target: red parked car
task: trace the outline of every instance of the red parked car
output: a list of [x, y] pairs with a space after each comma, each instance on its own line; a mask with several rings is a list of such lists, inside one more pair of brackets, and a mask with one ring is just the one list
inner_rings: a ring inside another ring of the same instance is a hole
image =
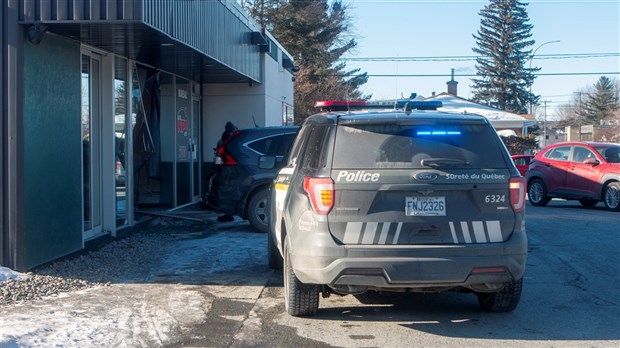
[[525, 173], [527, 172], [531, 159], [534, 158], [534, 155], [528, 155], [523, 154], [519, 155], [513, 155], [511, 156], [513, 161], [521, 176], [525, 177]]
[[620, 144], [581, 142], [565, 142], [553, 144], [545, 148], [533, 158], [526, 174], [529, 202], [535, 206], [545, 206], [553, 198], [560, 198], [568, 200], [578, 200], [584, 207], [592, 207], [600, 201], [604, 202], [606, 208], [612, 211], [620, 211]]

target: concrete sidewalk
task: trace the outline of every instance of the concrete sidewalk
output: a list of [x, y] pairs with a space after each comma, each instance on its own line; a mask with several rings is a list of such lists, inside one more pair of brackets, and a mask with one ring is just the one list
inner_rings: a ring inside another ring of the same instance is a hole
[[[143, 281], [112, 284], [64, 294], [22, 304], [0, 308], [0, 347], [44, 346], [83, 347], [105, 346], [150, 347], [184, 345], [189, 342], [208, 346], [219, 345], [215, 336], [211, 337], [204, 331], [205, 323], [215, 320], [238, 320], [240, 326], [244, 317], [235, 318], [223, 317], [211, 313], [214, 308], [224, 306], [229, 310], [239, 306], [238, 314], [248, 313], [272, 275], [266, 264], [266, 235], [254, 232], [247, 222], [238, 221], [210, 224], [204, 230], [186, 234], [162, 247], [161, 259], [144, 276]], [[218, 337], [226, 339], [227, 333], [221, 333]]]

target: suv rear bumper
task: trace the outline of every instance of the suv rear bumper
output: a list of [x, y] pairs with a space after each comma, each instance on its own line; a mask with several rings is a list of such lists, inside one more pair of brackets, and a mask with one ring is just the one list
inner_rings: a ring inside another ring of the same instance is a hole
[[333, 287], [352, 286], [361, 286], [385, 289], [394, 288], [444, 288], [458, 287], [479, 288], [479, 285], [504, 283], [523, 277], [527, 255], [527, 238], [525, 232], [515, 232], [508, 241], [501, 243], [438, 245], [354, 245], [337, 245], [329, 233], [321, 232], [312, 232], [300, 237], [292, 243], [291, 260], [296, 275], [302, 283], [329, 285]]

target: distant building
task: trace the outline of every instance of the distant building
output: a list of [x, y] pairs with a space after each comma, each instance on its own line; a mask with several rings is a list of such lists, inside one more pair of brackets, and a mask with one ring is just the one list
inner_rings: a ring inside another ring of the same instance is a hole
[[546, 133], [542, 130], [545, 126], [545, 122], [538, 122], [541, 129], [539, 136], [537, 138], [539, 145], [541, 148], [545, 146], [550, 145], [555, 143], [567, 141], [566, 132], [565, 127], [558, 127], [556, 121], [546, 121]]
[[465, 114], [478, 114], [487, 118], [497, 131], [507, 130], [511, 130], [517, 135], [528, 135], [528, 128], [537, 123], [520, 115], [504, 111], [488, 106], [482, 105], [472, 101], [447, 93], [440, 93], [425, 100], [437, 100], [443, 102], [443, 107], [438, 109], [441, 111]]
[[438, 94], [433, 92], [431, 97], [425, 99], [428, 100], [437, 100], [443, 102], [443, 107], [438, 110], [442, 111], [466, 114], [478, 114], [484, 116], [489, 120], [496, 130], [505, 134], [528, 135], [528, 128], [536, 124], [535, 120], [529, 115], [521, 115], [508, 112], [489, 106], [483, 105], [467, 99], [458, 96], [458, 83], [454, 78], [455, 70], [451, 68], [451, 79], [446, 82], [447, 92]]

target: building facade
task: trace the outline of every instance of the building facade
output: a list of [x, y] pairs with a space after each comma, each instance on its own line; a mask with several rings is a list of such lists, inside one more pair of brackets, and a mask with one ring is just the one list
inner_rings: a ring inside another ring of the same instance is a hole
[[200, 202], [213, 147], [226, 122], [231, 120], [240, 126], [286, 124], [293, 106], [293, 65], [291, 56], [233, 1], [205, 0], [4, 0], [0, 6], [0, 82], [0, 104], [3, 110], [0, 135], [2, 198], [0, 205], [2, 232], [0, 243], [0, 261], [3, 266], [19, 270], [29, 269], [83, 249], [88, 242], [104, 237], [116, 237], [143, 217], [142, 212], [169, 211]]

